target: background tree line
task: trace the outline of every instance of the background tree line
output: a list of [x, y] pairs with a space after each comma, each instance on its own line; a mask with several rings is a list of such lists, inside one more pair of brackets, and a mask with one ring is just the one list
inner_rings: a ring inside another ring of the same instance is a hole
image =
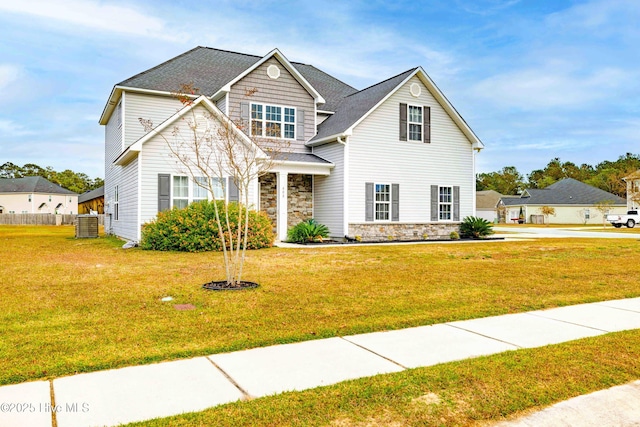
[[621, 179], [640, 169], [640, 154], [625, 153], [615, 161], [606, 160], [594, 166], [587, 164], [577, 165], [571, 162], [563, 162], [558, 158], [552, 159], [544, 169], [533, 170], [526, 178], [512, 166], [503, 167], [500, 171], [478, 174], [476, 178], [476, 187], [477, 191], [486, 190], [494, 190], [504, 195], [513, 195], [520, 194], [525, 188], [533, 188], [542, 189], [564, 178], [572, 178], [622, 197], [626, 197], [626, 183]]
[[98, 188], [104, 185], [103, 178], [96, 178], [92, 179], [84, 173], [77, 173], [68, 169], [61, 172], [57, 172], [50, 167], [43, 168], [37, 165], [29, 163], [21, 167], [10, 162], [7, 162], [0, 166], [0, 178], [19, 178], [33, 176], [40, 176], [64, 188], [79, 194]]

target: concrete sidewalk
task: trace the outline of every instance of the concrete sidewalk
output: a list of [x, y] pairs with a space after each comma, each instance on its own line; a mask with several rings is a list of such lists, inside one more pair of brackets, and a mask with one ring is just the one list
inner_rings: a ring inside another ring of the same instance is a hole
[[[292, 390], [302, 390], [336, 383], [347, 380], [513, 350], [543, 346], [611, 332], [640, 328], [640, 298], [634, 298], [573, 306], [427, 326], [281, 345], [169, 362], [75, 375], [48, 381], [40, 381], [0, 387], [0, 427], [51, 427], [54, 412], [58, 427], [108, 426], [195, 411], [251, 397], [260, 397]], [[640, 385], [615, 395], [625, 399], [640, 399]], [[566, 422], [558, 418], [546, 424], [512, 424], [517, 425], [595, 425]], [[621, 418], [613, 417], [610, 423], [600, 420], [597, 426], [618, 425]], [[639, 415], [635, 412], [630, 415], [640, 425]], [[638, 406], [630, 405], [636, 412]]]

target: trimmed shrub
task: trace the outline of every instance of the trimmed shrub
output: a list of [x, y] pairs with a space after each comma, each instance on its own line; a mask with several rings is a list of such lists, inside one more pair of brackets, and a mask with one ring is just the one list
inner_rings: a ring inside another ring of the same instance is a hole
[[467, 237], [478, 238], [485, 237], [494, 233], [491, 223], [485, 219], [478, 217], [469, 216], [464, 218], [460, 226], [460, 232], [463, 237]]
[[450, 239], [453, 240], [459, 240], [460, 238], [459, 233], [455, 231], [451, 231], [449, 235]]
[[321, 241], [329, 236], [329, 229], [324, 225], [319, 223], [313, 219], [309, 219], [299, 223], [288, 231], [288, 236], [287, 238], [288, 242], [297, 243], [303, 243], [308, 242]]
[[[143, 225], [142, 231], [141, 248], [148, 250], [196, 252], [209, 251], [222, 251], [222, 245], [215, 216], [214, 203], [218, 203], [218, 207], [220, 214], [226, 241], [228, 246], [229, 242], [224, 215], [225, 206], [223, 201], [211, 202], [207, 201], [193, 202], [184, 209], [173, 209], [160, 212], [155, 220]], [[258, 249], [272, 246], [275, 238], [270, 220], [265, 213], [250, 210], [247, 245], [247, 249]], [[228, 205], [230, 222], [234, 241], [236, 243], [237, 233], [238, 214], [247, 212], [238, 203], [233, 202]], [[244, 223], [240, 241], [244, 238]]]

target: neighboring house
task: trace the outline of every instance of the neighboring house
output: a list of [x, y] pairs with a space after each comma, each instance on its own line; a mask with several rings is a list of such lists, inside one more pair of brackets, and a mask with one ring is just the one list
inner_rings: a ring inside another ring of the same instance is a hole
[[519, 198], [519, 196], [505, 196], [494, 190], [484, 190], [476, 192], [476, 212], [475, 216], [482, 218], [490, 222], [504, 222], [509, 220], [505, 217], [507, 212], [504, 207], [500, 202], [503, 198]]
[[0, 213], [59, 214], [73, 214], [78, 212], [78, 195], [53, 183], [42, 177], [26, 177], [22, 178], [6, 178], [0, 179]]
[[627, 185], [627, 210], [636, 210], [640, 209], [640, 170], [639, 170], [623, 178]]
[[[421, 67], [414, 68], [360, 91], [309, 65], [290, 61], [277, 49], [262, 57], [202, 47], [197, 47], [114, 86], [99, 122], [105, 126], [105, 227], [107, 231], [129, 239], [140, 240], [141, 225], [154, 219], [159, 210], [182, 206], [208, 196], [177, 167], [162, 136], [170, 139], [174, 128], [186, 126], [181, 118], [193, 112], [196, 117], [213, 116], [217, 127], [230, 121], [247, 124], [247, 145], [257, 138], [275, 138], [290, 144], [287, 152], [276, 159], [270, 172], [252, 183], [249, 194], [252, 206], [266, 212], [273, 222], [279, 239], [285, 240], [288, 228], [310, 217], [328, 226], [333, 237], [359, 236], [364, 240], [395, 238], [400, 239], [446, 236], [458, 227], [461, 219], [475, 213], [475, 153], [483, 148], [482, 143]], [[184, 83], [192, 83], [203, 96], [195, 97], [193, 104], [184, 107], [172, 94]], [[220, 195], [228, 200], [238, 200], [233, 181], [227, 179]], [[138, 119], [152, 120], [157, 129], [147, 134]]]
[[104, 213], [104, 185], [96, 189], [88, 191], [79, 195], [78, 200], [78, 214], [89, 214], [93, 213], [102, 214]]
[[555, 209], [555, 215], [548, 216], [548, 223], [565, 224], [602, 224], [602, 213], [595, 206], [604, 201], [611, 201], [610, 212], [623, 212], [627, 204], [625, 199], [613, 194], [581, 182], [571, 178], [565, 178], [543, 189], [526, 189], [519, 198], [503, 197], [499, 203], [507, 210], [507, 222], [517, 220], [522, 209], [526, 223], [542, 223], [542, 217], [541, 208], [546, 205]]

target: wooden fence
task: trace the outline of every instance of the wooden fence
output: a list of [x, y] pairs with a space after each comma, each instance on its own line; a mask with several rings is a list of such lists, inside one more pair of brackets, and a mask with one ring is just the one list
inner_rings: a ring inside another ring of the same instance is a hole
[[[77, 215], [73, 214], [74, 215], [67, 214], [63, 215], [47, 214], [0, 214], [0, 225], [74, 225]], [[98, 215], [98, 221], [99, 225], [104, 225], [104, 215]], [[55, 220], [58, 216], [58, 221]]]

